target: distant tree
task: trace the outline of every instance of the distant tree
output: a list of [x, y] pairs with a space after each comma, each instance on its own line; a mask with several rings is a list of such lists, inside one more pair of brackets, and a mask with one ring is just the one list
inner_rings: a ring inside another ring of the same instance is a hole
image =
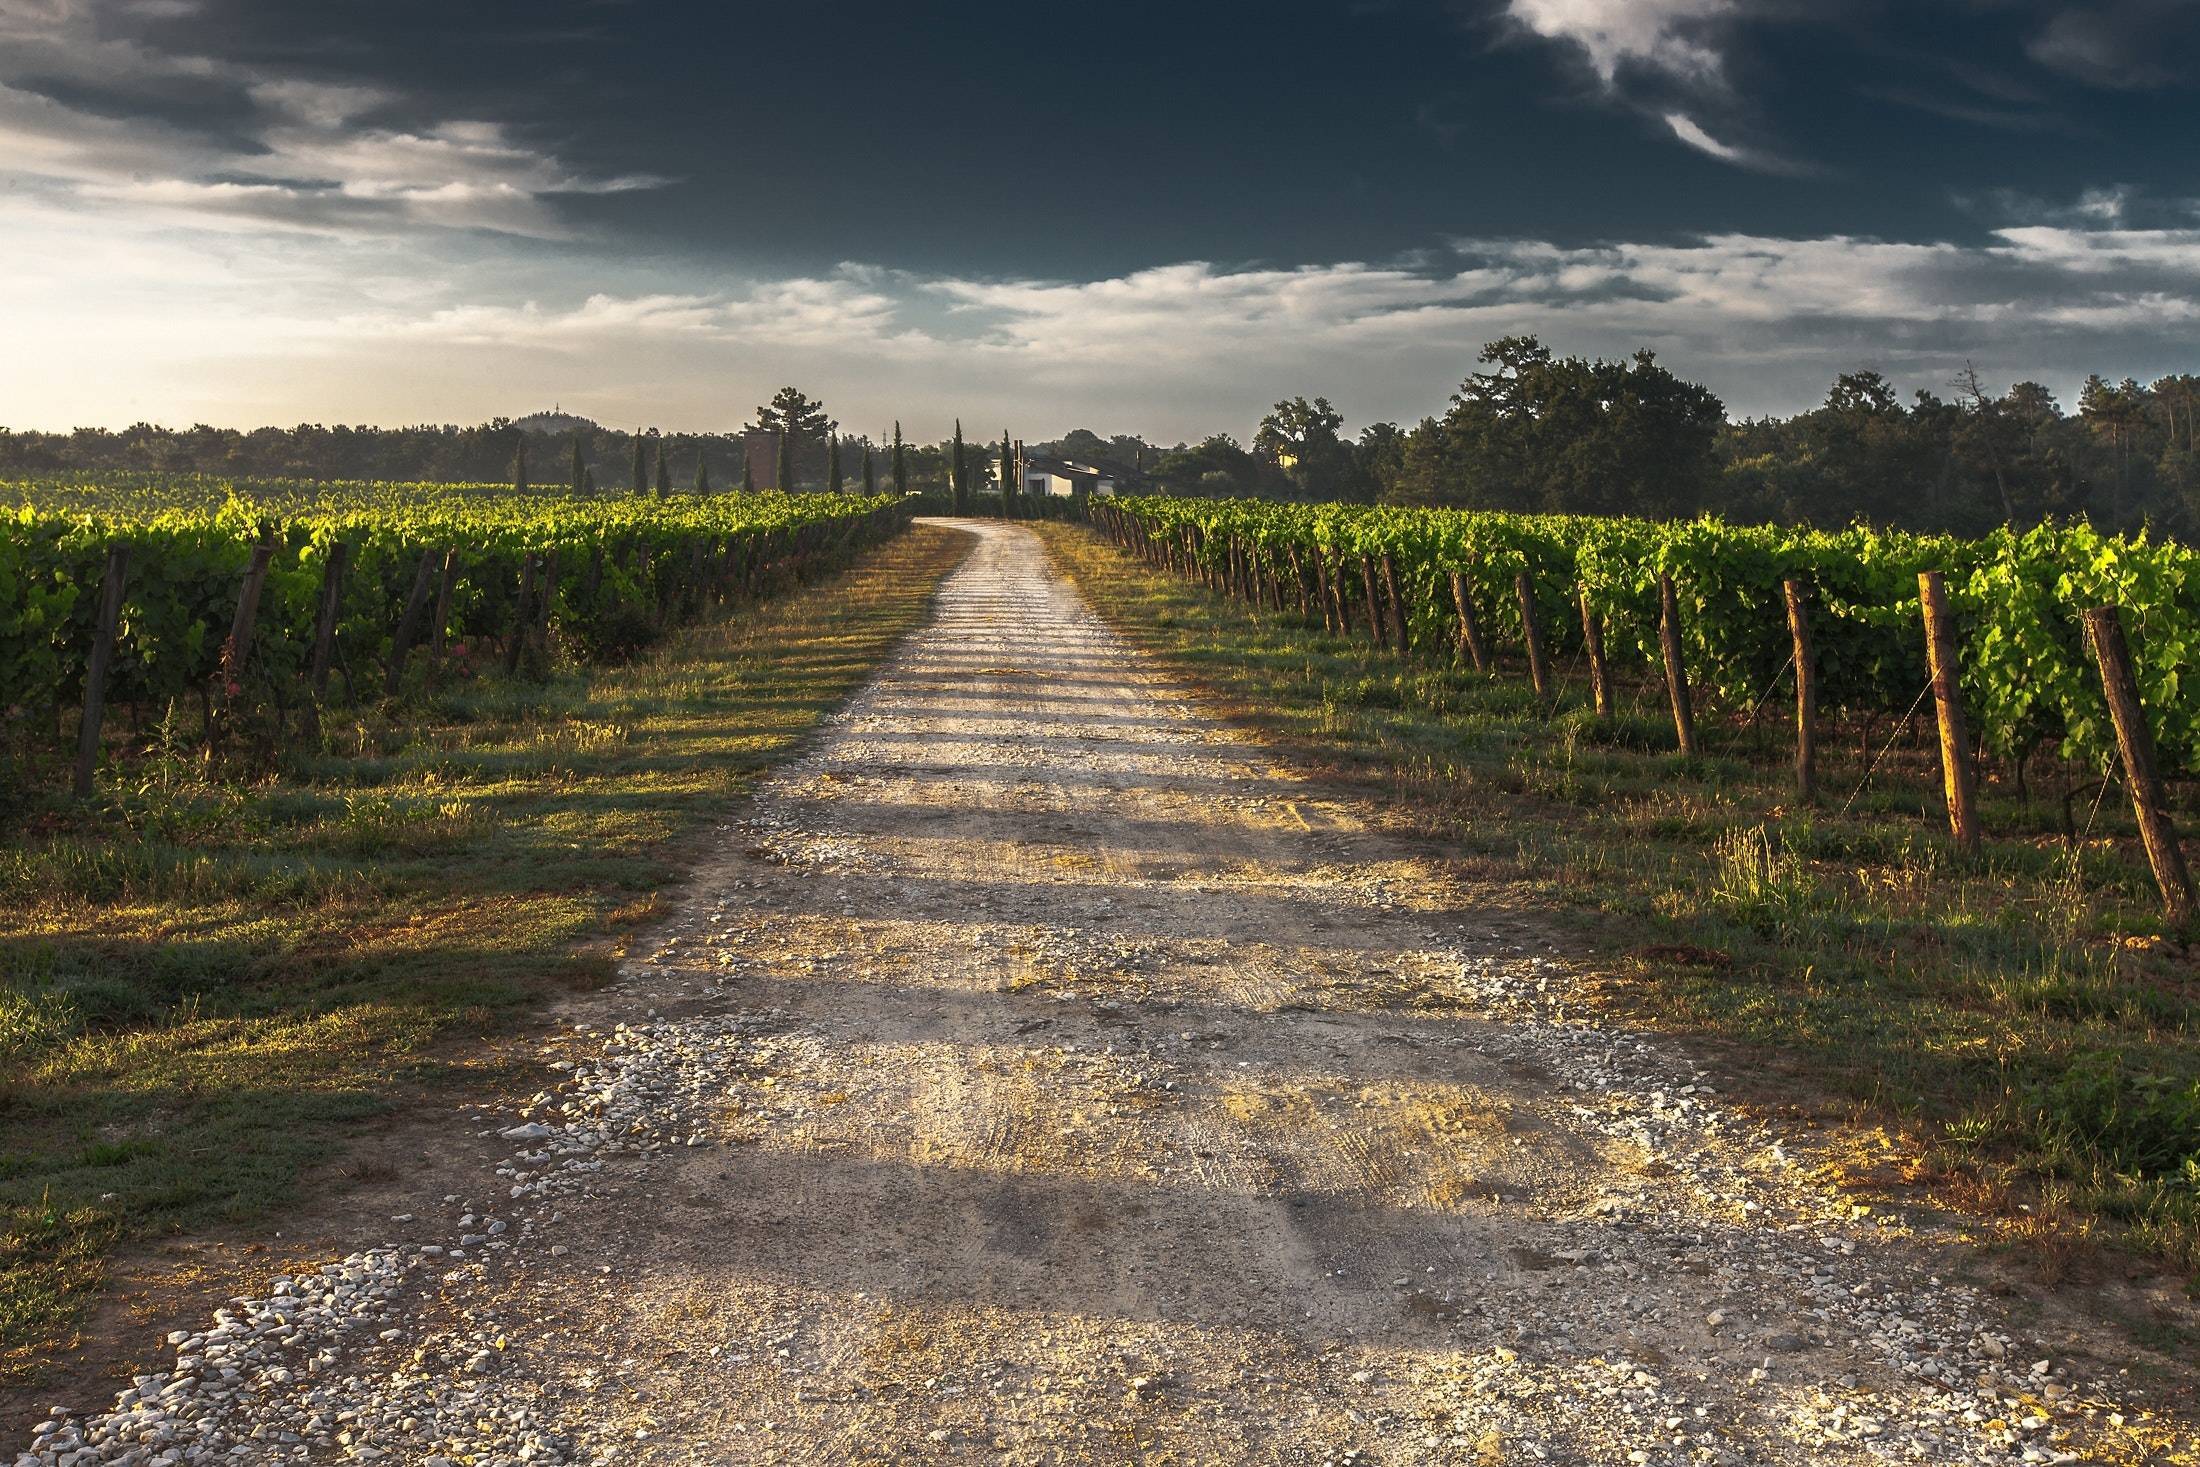
[[863, 491], [866, 496], [875, 494], [876, 490], [875, 472], [872, 446], [867, 437], [863, 440], [862, 455], [862, 475]]
[[1388, 501], [1394, 497], [1403, 474], [1409, 435], [1392, 422], [1377, 422], [1364, 427], [1352, 452], [1353, 489], [1348, 498], [1365, 501]]
[[588, 476], [588, 470], [584, 430], [576, 428], [573, 435], [571, 450], [572, 457], [571, 478], [572, 491], [577, 495], [583, 493]]
[[592, 467], [583, 466], [583, 476], [582, 493], [589, 496], [593, 496], [598, 492], [596, 479]]
[[707, 468], [707, 456], [699, 447], [694, 482], [694, 492], [699, 495], [706, 495], [711, 492]]
[[753, 493], [756, 487], [754, 482], [753, 463], [745, 434], [741, 446], [741, 488], [744, 492]]
[[2115, 488], [2110, 508], [2111, 524], [2124, 524], [2129, 503], [2133, 443], [2144, 420], [2145, 394], [2135, 380], [2127, 378], [2112, 387], [2098, 373], [2090, 375], [2082, 388], [2079, 401], [2080, 416], [2087, 428], [2110, 447]]
[[526, 494], [529, 488], [526, 455], [526, 441], [523, 435], [516, 444], [512, 463], [511, 475], [515, 493]]
[[950, 479], [950, 488], [954, 512], [959, 515], [968, 513], [969, 492], [964, 440], [959, 417], [955, 421], [952, 442], [952, 455]]
[[894, 493], [898, 496], [906, 496], [908, 489], [908, 471], [906, 449], [900, 424], [897, 419], [894, 425], [890, 466], [890, 470]]
[[1253, 440], [1253, 453], [1282, 471], [1304, 499], [1327, 500], [1341, 497], [1351, 488], [1352, 453], [1339, 437], [1342, 418], [1323, 397], [1310, 402], [1303, 396], [1280, 402], [1261, 422]]
[[1395, 497], [1421, 502], [1462, 503], [1499, 509], [1669, 516], [1694, 512], [1708, 502], [1718, 481], [1717, 448], [1724, 407], [1707, 389], [1675, 378], [1646, 350], [1623, 362], [1556, 357], [1535, 337], [1513, 335], [1486, 345], [1479, 360], [1493, 370], [1469, 374], [1444, 418], [1409, 444]]
[[827, 432], [828, 464], [827, 488], [830, 493], [838, 494], [844, 491], [840, 438], [829, 424]]
[[1000, 491], [1003, 497], [1003, 510], [1004, 516], [1010, 512], [1021, 486], [1017, 483], [1011, 439], [1005, 428], [1000, 449], [999, 472]]
[[1171, 493], [1213, 497], [1257, 495], [1268, 480], [1269, 468], [1227, 434], [1215, 434], [1193, 446], [1176, 448], [1161, 455], [1152, 468], [1153, 477]]
[[656, 493], [660, 496], [668, 496], [671, 492], [671, 481], [665, 441], [660, 437], [656, 448], [654, 477]]
[[632, 438], [631, 492], [637, 496], [647, 493], [649, 486], [645, 449], [645, 439], [638, 430]]
[[823, 469], [824, 441], [831, 427], [823, 405], [792, 386], [780, 388], [769, 403], [757, 408], [756, 427], [782, 435], [777, 486], [784, 491], [796, 488], [800, 470], [807, 464], [814, 470]]

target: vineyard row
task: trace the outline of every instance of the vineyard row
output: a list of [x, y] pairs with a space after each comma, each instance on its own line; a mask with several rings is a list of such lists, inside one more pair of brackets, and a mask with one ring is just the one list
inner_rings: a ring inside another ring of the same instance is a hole
[[1753, 713], [1782, 686], [1795, 693], [1798, 793], [1814, 799], [1821, 709], [1900, 713], [1933, 701], [1951, 830], [1960, 847], [1978, 847], [1975, 762], [1983, 749], [2022, 760], [2044, 744], [2097, 765], [2119, 760], [2167, 908], [2177, 921], [2193, 915], [2193, 895], [2156, 760], [2193, 773], [2199, 689], [2186, 686], [2200, 632], [2200, 557], [2182, 546], [2099, 535], [2085, 526], [2048, 526], [1976, 539], [1648, 521], [1246, 501], [1136, 498], [1094, 504], [1092, 519], [1124, 549], [1245, 603], [1321, 623], [1331, 634], [1360, 635], [1407, 658], [1460, 659], [1487, 673], [1499, 644], [1518, 649], [1538, 696], [1553, 696], [1553, 658], [1571, 653], [1587, 665], [1596, 715], [1614, 714], [1614, 657], [1630, 657], [1662, 674], [1680, 752], [1698, 753], [1695, 700], [1703, 691]]
[[618, 660], [715, 605], [753, 598], [832, 569], [906, 525], [907, 507], [886, 496], [778, 495], [571, 498], [457, 493], [426, 486], [348, 486], [329, 495], [330, 507], [279, 515], [241, 500], [203, 511], [65, 513], [31, 506], [0, 517], [0, 697], [15, 741], [29, 747], [68, 736], [69, 713], [76, 712], [76, 790], [90, 793], [109, 706], [159, 710], [192, 700], [210, 737], [222, 720], [253, 716], [281, 732], [295, 710], [313, 728], [336, 680], [349, 704], [400, 692], [410, 664], [442, 677], [541, 666], [555, 650], [579, 662]]

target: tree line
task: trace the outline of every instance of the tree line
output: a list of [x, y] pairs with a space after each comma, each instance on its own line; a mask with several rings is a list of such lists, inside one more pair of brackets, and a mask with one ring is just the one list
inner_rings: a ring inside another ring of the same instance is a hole
[[243, 430], [202, 425], [178, 430], [142, 422], [122, 430], [84, 428], [62, 433], [0, 430], [0, 478], [63, 473], [203, 474], [221, 477], [299, 480], [510, 484], [529, 489], [719, 492], [738, 489], [953, 491], [956, 454], [966, 452], [965, 483], [975, 474], [974, 459], [954, 437], [931, 445], [903, 441], [899, 423], [879, 436], [845, 433], [821, 402], [790, 385], [756, 409], [748, 426], [721, 434], [616, 429], [559, 413], [495, 419], [480, 425], [353, 426], [309, 424]]
[[1533, 336], [1511, 336], [1488, 344], [1444, 412], [1409, 428], [1379, 421], [1348, 440], [1341, 415], [1323, 398], [1281, 401], [1244, 445], [1224, 434], [1158, 456], [1150, 464], [1152, 480], [1170, 492], [1487, 508], [1514, 511], [1680, 517], [1709, 512], [1740, 520], [1835, 526], [1860, 520], [1881, 526], [1972, 534], [2000, 524], [2083, 517], [2108, 530], [2153, 529], [2185, 538], [2200, 530], [2200, 375], [2177, 374], [2146, 383], [2089, 378], [2070, 412], [2036, 381], [1992, 391], [1969, 364], [1939, 393], [1919, 389], [1905, 403], [1885, 377], [1870, 369], [1841, 373], [1820, 405], [1791, 416], [1731, 421], [1714, 392], [1676, 376], [1645, 349], [1622, 361], [1558, 356]]
[[[2084, 516], [2105, 529], [2200, 534], [2200, 375], [2177, 374], [2146, 383], [2089, 378], [2069, 408], [2035, 381], [1993, 390], [1968, 366], [1940, 391], [1918, 390], [1905, 401], [1883, 375], [1866, 369], [1839, 374], [1821, 404], [1791, 416], [1731, 420], [1717, 395], [1674, 374], [1646, 350], [1620, 360], [1559, 356], [1531, 335], [1489, 342], [1443, 412], [1410, 426], [1380, 421], [1347, 438], [1342, 414], [1321, 396], [1279, 402], [1245, 443], [1226, 433], [1172, 446], [1081, 429], [1025, 449], [1107, 469], [1122, 486], [1175, 493], [1677, 517], [1702, 513], [1787, 524], [1870, 524], [1971, 534], [2002, 524]], [[949, 495], [985, 476], [992, 451], [954, 438], [927, 445], [844, 433], [819, 401], [790, 386], [758, 408], [749, 427], [722, 435], [626, 431], [576, 421], [563, 443], [517, 419], [472, 426], [132, 429], [0, 433], [0, 475], [117, 470], [282, 478], [507, 482], [691, 489], [872, 487]]]

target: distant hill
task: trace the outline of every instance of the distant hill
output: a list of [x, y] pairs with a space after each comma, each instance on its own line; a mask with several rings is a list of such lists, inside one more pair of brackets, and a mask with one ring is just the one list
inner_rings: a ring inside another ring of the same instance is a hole
[[513, 426], [526, 433], [548, 436], [569, 435], [578, 429], [596, 430], [601, 427], [593, 420], [554, 409], [546, 412], [538, 412], [513, 420]]

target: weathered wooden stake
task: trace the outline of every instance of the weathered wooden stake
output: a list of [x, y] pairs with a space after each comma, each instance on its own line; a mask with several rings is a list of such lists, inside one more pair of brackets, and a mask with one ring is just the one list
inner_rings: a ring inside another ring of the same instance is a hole
[[349, 543], [338, 542], [331, 545], [326, 559], [309, 665], [309, 681], [313, 706], [325, 700], [339, 610], [342, 582], [351, 552]]
[[1587, 588], [1579, 591], [1579, 599], [1584, 641], [1591, 677], [1595, 711], [1599, 718], [1609, 718], [1614, 712], [1614, 698], [1605, 651], [1601, 619], [1594, 613]]
[[1795, 775], [1799, 800], [1807, 804], [1815, 800], [1815, 753], [1817, 737], [1817, 674], [1812, 649], [1804, 583], [1793, 578], [1784, 580], [1783, 588], [1791, 636], [1796, 686], [1796, 725]]
[[1378, 648], [1388, 649], [1388, 636], [1377, 590], [1373, 560], [1363, 556], [1359, 560], [1368, 621], [1370, 632]]
[[1393, 555], [1387, 552], [1381, 558], [1382, 578], [1388, 602], [1392, 633], [1401, 658], [1409, 656], [1411, 649], [1409, 627], [1404, 600], [1401, 594]]
[[517, 672], [531, 622], [530, 609], [535, 589], [537, 558], [530, 552], [523, 557], [517, 599], [502, 661], [507, 677]]
[[1292, 584], [1296, 594], [1300, 619], [1311, 621], [1311, 609], [1305, 567], [1298, 547], [1294, 542], [1286, 545]]
[[1532, 685], [1538, 697], [1549, 697], [1549, 674], [1542, 632], [1536, 610], [1531, 576], [1525, 571], [1516, 576], [1515, 590], [1524, 631], [1524, 641]]
[[84, 698], [73, 789], [77, 798], [88, 798], [93, 792], [102, 731], [107, 686], [123, 599], [129, 559], [128, 548], [117, 545], [108, 548], [103, 574], [98, 619], [85, 673]]
[[1693, 758], [1698, 751], [1691, 696], [1683, 655], [1683, 641], [1676, 591], [1670, 575], [1661, 572], [1659, 578], [1661, 604], [1660, 641], [1680, 754]]
[[271, 524], [264, 529], [255, 545], [240, 591], [230, 633], [223, 650], [222, 666], [225, 679], [233, 684], [241, 680], [248, 662], [265, 581], [276, 545], [274, 530]]
[[434, 587], [437, 568], [443, 556], [433, 549], [424, 549], [417, 564], [415, 576], [393, 635], [385, 673], [385, 696], [394, 696], [399, 690], [404, 665]]
[[1489, 670], [1489, 659], [1476, 612], [1467, 590], [1464, 572], [1452, 570], [1449, 577], [1459, 625], [1459, 637], [1476, 672], [1486, 674]]
[[2140, 699], [2119, 608], [2107, 606], [2084, 611], [2083, 619], [2094, 648], [2144, 846], [2171, 922], [2181, 924], [2193, 918], [2195, 907], [2192, 882], [2169, 810], [2167, 795], [2155, 761], [2155, 747]]
[[1947, 604], [1943, 574], [1930, 570], [1919, 576], [1921, 605], [1926, 634], [1929, 668], [1936, 707], [1945, 792], [1951, 832], [1957, 846], [1967, 853], [1979, 849], [1980, 831], [1975, 804], [1975, 781], [1960, 696], [1960, 670], [1952, 615]]

